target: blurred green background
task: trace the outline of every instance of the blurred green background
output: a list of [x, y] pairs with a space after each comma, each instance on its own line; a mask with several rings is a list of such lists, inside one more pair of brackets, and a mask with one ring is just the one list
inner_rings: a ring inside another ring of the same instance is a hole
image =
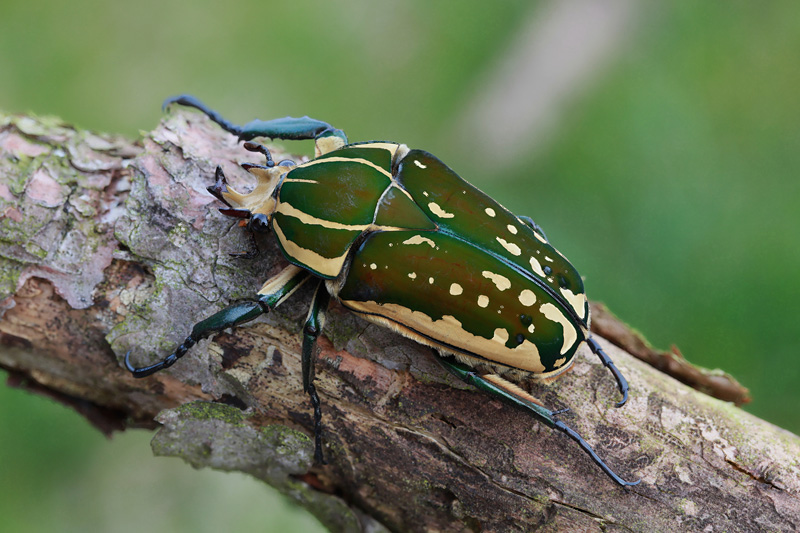
[[[674, 2], [664, 5], [626, 1], [513, 2], [441, 1], [386, 2], [138, 1], [0, 1], [0, 110], [55, 115], [82, 127], [134, 136], [157, 125], [163, 98], [181, 92], [193, 93], [234, 121], [307, 114], [344, 128], [352, 140], [391, 139], [429, 150], [516, 213], [531, 215], [586, 277], [588, 293], [642, 332], [659, 348], [676, 344], [691, 362], [731, 372], [750, 388], [755, 401], [746, 409], [796, 433], [800, 432], [798, 340], [799, 295], [800, 163], [800, 19], [797, 2]], [[108, 442], [72, 412], [41, 398], [0, 386], [0, 529], [11, 531], [122, 531], [311, 530], [319, 525], [251, 479], [208, 471], [196, 472], [175, 460], [151, 458], [146, 432], [128, 432]]]

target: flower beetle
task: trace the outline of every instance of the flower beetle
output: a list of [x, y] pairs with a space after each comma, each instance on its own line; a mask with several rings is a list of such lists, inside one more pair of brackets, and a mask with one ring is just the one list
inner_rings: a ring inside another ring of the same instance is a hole
[[[619, 407], [627, 401], [628, 383], [589, 333], [590, 310], [581, 278], [569, 261], [550, 244], [543, 231], [528, 217], [517, 217], [460, 177], [432, 154], [392, 142], [348, 143], [344, 132], [310, 117], [255, 120], [242, 127], [231, 123], [190, 95], [168, 99], [163, 106], [174, 103], [199, 109], [216, 123], [245, 142], [244, 147], [267, 157], [264, 165], [242, 164], [258, 181], [249, 195], [230, 189], [219, 166], [209, 192], [228, 206], [221, 213], [245, 220], [252, 231], [273, 231], [289, 266], [267, 281], [251, 300], [237, 303], [196, 324], [188, 337], [172, 354], [154, 365], [134, 368], [127, 352], [124, 365], [136, 377], [144, 377], [173, 365], [200, 339], [255, 318], [283, 303], [301, 284], [313, 279], [317, 286], [303, 330], [302, 359], [303, 387], [314, 407], [316, 461], [322, 464], [321, 409], [313, 381], [313, 350], [324, 323], [324, 315], [331, 297], [359, 316], [434, 348], [442, 365], [472, 386], [525, 409], [546, 425], [570, 436], [618, 485], [636, 485], [621, 478], [600, 459], [585, 440], [537, 399], [512, 382], [555, 378], [570, 368], [579, 347], [585, 343], [613, 373], [622, 396]], [[257, 137], [315, 141], [316, 158], [296, 166], [292, 161], [275, 164], [266, 147], [248, 141]]]

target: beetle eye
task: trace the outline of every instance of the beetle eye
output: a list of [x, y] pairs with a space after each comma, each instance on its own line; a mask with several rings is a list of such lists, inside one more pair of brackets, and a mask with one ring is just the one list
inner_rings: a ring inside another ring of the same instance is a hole
[[265, 232], [269, 230], [269, 222], [267, 216], [259, 213], [252, 216], [249, 222], [249, 227], [252, 231]]

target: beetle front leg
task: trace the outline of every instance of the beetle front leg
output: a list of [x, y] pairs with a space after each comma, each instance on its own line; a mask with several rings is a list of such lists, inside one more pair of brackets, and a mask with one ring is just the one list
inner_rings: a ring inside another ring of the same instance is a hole
[[621, 486], [630, 486], [637, 485], [641, 480], [630, 482], [624, 480], [611, 469], [579, 434], [561, 421], [555, 419], [555, 415], [567, 411], [565, 410], [555, 412], [545, 408], [541, 401], [526, 392], [516, 385], [495, 374], [478, 374], [467, 365], [444, 358], [437, 353], [436, 355], [441, 364], [452, 373], [464, 381], [480, 390], [526, 410], [547, 426], [565, 433], [580, 446], [605, 473]]
[[628, 382], [615, 365], [611, 359], [599, 345], [591, 335], [586, 342], [594, 354], [598, 356], [603, 364], [605, 366], [610, 370], [616, 381], [619, 389], [624, 398], [615, 404], [616, 407], [621, 407], [627, 402], [629, 389]]
[[322, 446], [321, 404], [313, 383], [314, 377], [314, 350], [317, 339], [321, 333], [325, 322], [325, 312], [329, 304], [330, 296], [325, 286], [324, 282], [320, 281], [311, 304], [303, 330], [302, 361], [302, 375], [304, 392], [309, 394], [314, 411], [315, 457], [315, 462], [319, 464], [326, 464], [323, 455]]
[[254, 120], [242, 126], [231, 123], [195, 97], [188, 95], [180, 95], [166, 99], [161, 108], [165, 108], [174, 103], [198, 109], [227, 131], [237, 136], [241, 140], [247, 141], [257, 137], [265, 137], [273, 139], [294, 140], [314, 140], [317, 148], [317, 156], [330, 152], [347, 144], [347, 138], [343, 131], [335, 128], [329, 124], [306, 116], [301, 118], [287, 117], [265, 121], [261, 120]]
[[255, 299], [234, 304], [195, 324], [191, 333], [175, 351], [161, 361], [152, 365], [144, 367], [134, 367], [130, 361], [131, 350], [126, 353], [124, 363], [127, 369], [137, 378], [142, 378], [164, 369], [169, 368], [188, 352], [199, 340], [208, 337], [225, 329], [234, 327], [250, 321], [271, 310], [288, 298], [310, 276], [306, 271], [294, 265], [290, 265], [267, 282], [262, 288]]

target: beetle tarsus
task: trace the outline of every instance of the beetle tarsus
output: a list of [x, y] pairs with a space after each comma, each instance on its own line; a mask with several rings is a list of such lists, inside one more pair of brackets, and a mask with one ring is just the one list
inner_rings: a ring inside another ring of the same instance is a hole
[[315, 387], [313, 383], [309, 383], [306, 391], [310, 397], [314, 412], [314, 429], [315, 445], [314, 460], [316, 464], [322, 465], [326, 465], [326, 463], [322, 449], [322, 427], [321, 420], [322, 416], [321, 411], [321, 403], [317, 394]]
[[183, 94], [166, 99], [162, 105], [162, 111], [172, 104], [177, 104], [198, 109], [220, 126], [227, 131], [235, 135], [239, 136], [243, 133], [243, 128], [228, 121], [217, 112], [211, 109], [198, 99], [190, 95]]
[[170, 367], [187, 352], [190, 348], [196, 344], [196, 340], [189, 336], [179, 347], [177, 350], [159, 362], [149, 366], [143, 367], [134, 367], [130, 361], [130, 350], [126, 353], [124, 361], [127, 370], [132, 373], [134, 378], [141, 378], [149, 376], [159, 371]]
[[622, 399], [614, 405], [618, 408], [621, 407], [627, 402], [629, 386], [627, 381], [611, 359], [594, 339], [592, 336], [587, 341], [590, 348], [600, 359], [604, 366], [605, 366], [610, 370], [616, 381], [621, 394], [622, 394]]
[[266, 166], [269, 168], [275, 167], [275, 163], [272, 157], [270, 152], [267, 147], [261, 144], [249, 141], [248, 141], [243, 144], [245, 149], [252, 152], [259, 153], [263, 154], [266, 158]]
[[556, 420], [553, 427], [561, 431], [566, 434], [582, 448], [603, 471], [617, 483], [624, 487], [634, 486], [640, 483], [641, 479], [634, 482], [625, 481], [618, 475], [607, 465], [602, 460], [585, 440], [575, 431], [561, 421]]

